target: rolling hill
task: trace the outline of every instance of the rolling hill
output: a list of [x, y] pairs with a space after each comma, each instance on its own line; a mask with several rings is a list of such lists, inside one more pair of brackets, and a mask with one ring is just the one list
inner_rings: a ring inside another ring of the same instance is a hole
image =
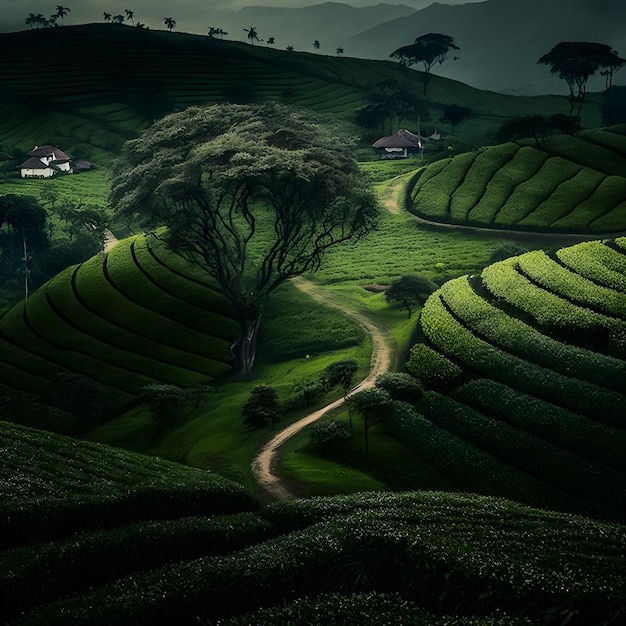
[[609, 128], [585, 131], [576, 136], [563, 135], [549, 138], [536, 143], [529, 141], [501, 144], [436, 162], [416, 174], [407, 207], [418, 216], [444, 223], [516, 230], [591, 233], [608, 233], [626, 230], [626, 124]]
[[[46, 143], [58, 145], [71, 156], [89, 159], [105, 167], [127, 138], [134, 136], [160, 115], [194, 104], [209, 104], [222, 101], [249, 102], [268, 98], [329, 114], [351, 122], [356, 109], [365, 104], [364, 95], [382, 80], [395, 79], [419, 93], [418, 72], [406, 72], [396, 63], [286, 51], [200, 36], [153, 31], [108, 23], [0, 34], [0, 148], [6, 156]], [[473, 118], [463, 125], [462, 139], [473, 144], [492, 144], [494, 133], [505, 119], [538, 113], [547, 115], [568, 110], [564, 97], [521, 98], [481, 91], [458, 82], [435, 76], [430, 87], [430, 121], [423, 119], [424, 126], [437, 127], [445, 105], [460, 104], [472, 108]], [[601, 99], [592, 97], [583, 109], [583, 126], [601, 126]], [[415, 128], [418, 120], [405, 120]]]
[[536, 623], [557, 624], [567, 615], [571, 624], [619, 624], [624, 617], [626, 539], [621, 525], [532, 509], [501, 499], [435, 492], [371, 494], [288, 501], [261, 507], [236, 484], [206, 472], [124, 451], [0, 422], [0, 436], [6, 448], [0, 460], [0, 524], [3, 530], [0, 551], [0, 599], [3, 621], [10, 624], [151, 624], [158, 623], [265, 624], [382, 623], [441, 624], [508, 626]]
[[626, 514], [626, 420], [626, 238], [586, 242], [558, 250], [553, 256], [538, 249], [488, 266], [480, 276], [464, 276], [447, 282], [427, 300], [419, 320], [424, 341], [415, 345], [406, 368], [428, 388], [424, 396], [411, 410], [399, 406], [392, 420], [396, 434], [430, 460], [462, 480], [470, 490], [509, 497], [553, 509], [602, 512], [623, 521]]

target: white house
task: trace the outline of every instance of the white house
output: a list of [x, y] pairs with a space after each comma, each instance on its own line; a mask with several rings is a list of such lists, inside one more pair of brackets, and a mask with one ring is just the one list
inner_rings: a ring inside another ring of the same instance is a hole
[[29, 158], [19, 166], [20, 170], [20, 174], [22, 178], [48, 178], [62, 172], [71, 172], [70, 157], [57, 147], [47, 145], [45, 146], [36, 146], [29, 153]]

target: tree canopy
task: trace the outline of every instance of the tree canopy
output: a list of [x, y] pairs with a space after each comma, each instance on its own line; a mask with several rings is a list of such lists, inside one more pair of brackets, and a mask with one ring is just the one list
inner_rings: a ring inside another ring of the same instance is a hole
[[256, 105], [226, 104], [191, 108], [159, 120], [138, 139], [127, 142], [112, 168], [111, 203], [118, 215], [141, 219], [146, 226], [167, 226], [163, 237], [169, 247], [202, 269], [219, 284], [224, 294], [230, 299], [241, 326], [241, 335], [232, 350], [242, 373], [248, 375], [255, 356], [256, 335], [265, 297], [289, 278], [318, 269], [325, 251], [338, 243], [364, 236], [377, 224], [378, 208], [376, 197], [349, 150], [349, 140], [334, 135], [314, 119], [312, 114], [271, 103]]
[[408, 318], [411, 318], [414, 307], [425, 302], [429, 295], [437, 289], [437, 285], [428, 279], [418, 275], [405, 275], [400, 278], [391, 284], [384, 294], [385, 302], [399, 304], [408, 310]]
[[610, 86], [613, 75], [626, 61], [618, 56], [617, 52], [611, 49], [609, 45], [593, 42], [560, 42], [536, 62], [550, 66], [552, 74], [556, 74], [567, 83], [569, 90], [569, 97], [572, 104], [576, 101], [582, 102], [586, 93], [588, 79], [599, 70], [604, 70], [603, 74], [607, 76], [607, 86]]
[[437, 33], [429, 33], [416, 38], [414, 43], [398, 48], [391, 53], [390, 57], [399, 59], [402, 64], [409, 66], [417, 63], [421, 63], [424, 69], [423, 86], [424, 94], [424, 98], [427, 99], [427, 88], [430, 78], [432, 66], [436, 63], [442, 64], [447, 57], [449, 50], [459, 50], [451, 36]]

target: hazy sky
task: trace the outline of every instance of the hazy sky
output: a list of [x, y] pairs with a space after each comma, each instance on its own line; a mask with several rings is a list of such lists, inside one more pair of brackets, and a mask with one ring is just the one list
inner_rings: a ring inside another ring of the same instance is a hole
[[[28, 28], [23, 21], [31, 13], [42, 13], [46, 18], [56, 11], [56, 6], [60, 4], [68, 7], [71, 11], [64, 20], [67, 25], [101, 21], [104, 10], [112, 15], [125, 14], [125, 8], [134, 11], [134, 17], [152, 29], [165, 29], [163, 22], [165, 17], [171, 17], [176, 20], [176, 31], [205, 34], [209, 26], [223, 27], [217, 20], [225, 14], [252, 5], [286, 7], [301, 7], [319, 4], [326, 0], [185, 0], [181, 1], [163, 0], [66, 0], [62, 2], [45, 0], [0, 0], [0, 32], [9, 32]], [[431, 4], [433, 0], [384, 0], [391, 4], [404, 4], [416, 9], [420, 9]], [[378, 4], [381, 0], [337, 0], [356, 7]], [[444, 4], [461, 4], [468, 0], [439, 0]]]

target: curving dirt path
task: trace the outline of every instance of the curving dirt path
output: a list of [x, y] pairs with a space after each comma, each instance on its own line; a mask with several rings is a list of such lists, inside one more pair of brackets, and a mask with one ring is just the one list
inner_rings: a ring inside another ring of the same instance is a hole
[[[364, 313], [347, 306], [342, 300], [317, 288], [313, 283], [300, 277], [293, 280], [294, 284], [303, 291], [319, 302], [339, 309], [360, 323], [370, 335], [372, 340], [372, 350], [370, 371], [367, 377], [352, 389], [347, 397], [367, 388], [373, 387], [377, 376], [389, 370], [391, 364], [392, 352], [385, 332]], [[308, 425], [317, 420], [330, 411], [340, 406], [344, 401], [343, 397], [334, 402], [304, 417], [282, 430], [266, 443], [252, 463], [252, 470], [263, 492], [271, 499], [287, 499], [295, 496], [276, 472], [277, 454], [278, 448], [288, 439]]]

